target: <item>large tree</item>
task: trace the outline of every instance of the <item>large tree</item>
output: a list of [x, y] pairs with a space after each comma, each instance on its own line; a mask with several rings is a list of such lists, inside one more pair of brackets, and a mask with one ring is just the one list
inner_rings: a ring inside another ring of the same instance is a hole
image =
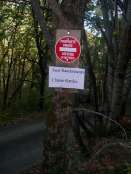
[[[70, 110], [71, 100], [70, 102], [71, 94], [68, 94], [68, 92], [62, 91], [60, 92], [55, 92], [55, 96], [53, 100], [53, 105], [54, 105], [52, 114], [48, 116], [46, 121], [47, 129], [44, 144], [44, 158], [43, 169], [45, 173], [50, 173], [51, 170], [52, 172], [53, 173], [62, 173], [66, 172], [64, 168], [68, 166], [67, 157], [67, 146], [68, 136], [70, 129], [71, 125]], [[85, 7], [87, 2], [84, 0], [83, 1], [79, 0], [67, 0], [59, 1], [59, 2], [55, 0], [47, 0], [48, 4], [51, 9], [57, 20], [56, 27], [58, 29], [78, 29], [82, 31], [83, 31], [84, 21], [84, 17]], [[32, 0], [31, 3], [37, 19], [50, 48], [51, 49], [52, 59], [55, 59], [54, 52], [54, 46], [52, 40], [54, 40], [53, 35], [52, 37], [49, 31], [44, 18], [42, 14], [42, 11], [40, 7], [40, 2], [37, 0]]]

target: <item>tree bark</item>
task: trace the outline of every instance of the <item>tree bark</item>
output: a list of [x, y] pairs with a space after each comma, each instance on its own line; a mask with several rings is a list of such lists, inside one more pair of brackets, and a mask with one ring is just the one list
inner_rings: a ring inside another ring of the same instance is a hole
[[121, 110], [122, 106], [122, 97], [123, 93], [124, 83], [126, 72], [128, 65], [129, 60], [131, 59], [130, 54], [131, 56], [131, 17], [130, 19], [131, 13], [131, 1], [128, 1], [128, 4], [126, 16], [127, 21], [124, 26], [121, 41], [120, 46], [120, 50], [117, 64], [115, 72], [114, 82], [113, 89], [112, 101], [111, 110], [110, 116], [115, 119], [116, 118], [120, 117]]
[[97, 92], [96, 79], [93, 69], [91, 61], [91, 57], [88, 45], [89, 45], [87, 39], [85, 31], [83, 31], [83, 39], [84, 51], [86, 58], [86, 64], [88, 64], [88, 69], [90, 80], [91, 85], [90, 85], [93, 91], [93, 96], [90, 97], [93, 97], [94, 101], [93, 106], [94, 104], [95, 111], [98, 111], [98, 96]]
[[[48, 116], [46, 120], [47, 129], [46, 134], [44, 138], [44, 152], [43, 157], [44, 155], [43, 168], [43, 173], [46, 174], [50, 173], [50, 172], [59, 174], [64, 173], [66, 172], [66, 168], [68, 164], [67, 154], [67, 148], [68, 134], [70, 130], [71, 126], [70, 109], [71, 111], [71, 101], [72, 95], [65, 91], [61, 90], [61, 92], [59, 91], [55, 92], [55, 95], [53, 101], [54, 108], [53, 113]], [[82, 0], [69, 0], [63, 1], [61, 5], [58, 5], [57, 1], [55, 0], [48, 0], [49, 7], [51, 8], [53, 12], [56, 16], [58, 21], [57, 26], [57, 28], [62, 29], [83, 29], [83, 24], [84, 8], [86, 4], [86, 0], [80, 1]], [[51, 38], [45, 24], [45, 20], [43, 18], [41, 10], [39, 5], [38, 0], [32, 0], [32, 8], [34, 8], [34, 10], [35, 14], [40, 26], [41, 26], [44, 36], [45, 36], [49, 46], [52, 50], [53, 54], [52, 58], [55, 59], [53, 46], [51, 40]]]
[[[44, 170], [48, 173], [50, 172], [50, 168], [52, 168], [52, 173], [66, 173], [66, 171], [68, 164], [68, 147], [67, 149], [68, 143], [68, 137], [69, 133], [71, 130], [71, 117], [70, 112], [72, 105], [71, 97], [72, 98], [73, 98], [72, 94], [67, 91], [63, 90], [60, 92], [61, 91], [56, 92], [54, 100], [55, 111], [53, 116], [55, 120], [52, 120], [52, 116], [48, 117], [48, 138], [46, 144], [45, 142], [45, 147], [44, 151], [45, 159], [43, 165]], [[83, 30], [83, 22], [82, 18], [84, 11], [82, 13], [80, 7], [84, 8], [83, 7], [83, 3], [79, 0], [73, 1], [69, 0], [67, 1], [63, 1], [61, 7], [57, 5], [56, 1], [54, 0], [49, 0], [49, 5], [53, 10], [58, 19], [57, 28], [62, 29], [79, 29]], [[76, 20], [78, 16], [80, 20], [76, 21]], [[49, 125], [49, 122], [53, 123]]]
[[38, 107], [39, 111], [44, 111], [44, 100], [45, 92], [45, 88], [47, 73], [47, 65], [48, 59], [47, 61], [48, 57], [47, 56], [48, 48], [46, 43], [44, 47], [42, 44], [43, 36], [41, 35], [41, 31], [39, 31], [38, 26], [38, 22], [35, 16], [35, 14], [32, 8], [32, 12], [34, 20], [35, 37], [36, 44], [38, 52], [39, 60], [38, 65], [39, 63], [40, 75], [39, 91], [39, 98]]

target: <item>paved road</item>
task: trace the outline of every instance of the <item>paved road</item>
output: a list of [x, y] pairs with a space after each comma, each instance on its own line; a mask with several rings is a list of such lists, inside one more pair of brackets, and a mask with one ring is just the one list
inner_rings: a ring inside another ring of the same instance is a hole
[[42, 145], [43, 137], [44, 123], [42, 122], [38, 122], [36, 123], [29, 124], [23, 125], [21, 125], [0, 130], [0, 174], [19, 174], [19, 172], [30, 167], [34, 164], [42, 160]]

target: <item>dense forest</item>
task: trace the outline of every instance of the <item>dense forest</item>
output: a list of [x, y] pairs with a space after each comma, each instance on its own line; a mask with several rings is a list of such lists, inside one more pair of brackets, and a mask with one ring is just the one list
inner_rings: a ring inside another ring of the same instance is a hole
[[[48, 65], [53, 64], [53, 57], [47, 41], [47, 35], [44, 36], [35, 17], [33, 10], [28, 2], [16, 2], [6, 1], [1, 3], [1, 10], [0, 38], [1, 42], [0, 47], [1, 51], [0, 76], [1, 74], [0, 83], [1, 102], [0, 100], [1, 111], [13, 107], [21, 110], [25, 110], [25, 108], [32, 110], [48, 110], [48, 104], [50, 96], [50, 92], [47, 88], [48, 84], [47, 81], [48, 69]], [[96, 110], [103, 110], [107, 113], [111, 112], [112, 117], [116, 117], [125, 114], [125, 110], [130, 90], [130, 59], [129, 55], [130, 47], [125, 45], [129, 45], [129, 41], [128, 26], [130, 21], [127, 19], [130, 14], [128, 14], [128, 3], [119, 1], [116, 4], [110, 1], [104, 2], [105, 1], [97, 2], [94, 1], [85, 7], [81, 7], [86, 12], [83, 19], [84, 24], [80, 24], [86, 29], [84, 33], [88, 40], [82, 41], [83, 47], [80, 63], [82, 67], [87, 67], [89, 76], [86, 88], [89, 92], [90, 104], [94, 106]], [[45, 2], [41, 2], [42, 12], [45, 18], [46, 25], [52, 36], [52, 40], [55, 39], [55, 31], [58, 23], [57, 18], [48, 5], [46, 1]], [[114, 106], [116, 109], [116, 106], [122, 108], [114, 110]], [[77, 23], [77, 16], [74, 22]], [[115, 79], [119, 80], [117, 83]], [[117, 101], [121, 102], [119, 105]], [[64, 4], [62, 2], [63, 7], [64, 9]]]
[[[5, 110], [9, 108], [15, 108], [18, 112], [25, 111], [31, 112], [37, 110], [43, 110], [44, 102], [50, 95], [45, 92], [46, 96], [44, 98], [44, 89], [47, 88], [46, 78], [47, 70], [47, 66], [50, 61], [50, 52], [46, 43], [42, 35], [39, 27], [37, 23], [33, 18], [32, 10], [30, 6], [23, 3], [22, 4], [10, 2], [1, 2], [0, 8], [1, 8], [0, 36], [1, 40], [0, 47], [1, 51], [0, 66], [0, 75], [1, 73], [0, 82], [0, 89], [1, 99], [0, 103], [1, 107], [1, 110]], [[46, 10], [46, 19], [50, 18], [48, 10]], [[48, 103], [44, 103], [46, 104], [48, 108]]]
[[[48, 0], [1, 0], [0, 3], [0, 99], [0, 121], [5, 123], [6, 121], [20, 117], [28, 117], [29, 114], [38, 113], [43, 113], [43, 118], [46, 114], [46, 123], [47, 127], [44, 148], [43, 171], [48, 174], [51, 169], [56, 172], [64, 173], [67, 165], [64, 159], [67, 153], [67, 148], [63, 145], [67, 143], [67, 135], [71, 127], [70, 120], [72, 118], [74, 134], [82, 151], [90, 153], [90, 151], [85, 144], [84, 139], [81, 133], [81, 129], [84, 130], [89, 145], [91, 137], [103, 137], [112, 135], [120, 139], [118, 131], [123, 132], [126, 138], [125, 128], [122, 128], [123, 124], [130, 125], [131, 108], [130, 110], [131, 100], [131, 11], [131, 1], [129, 0]], [[55, 65], [56, 59], [54, 49], [57, 29], [76, 30], [81, 30], [81, 50], [80, 63], [79, 67], [86, 69], [85, 80], [85, 89], [81, 90], [66, 92], [62, 90], [55, 90], [48, 87], [48, 70], [50, 65]], [[117, 126], [120, 130], [116, 131]], [[115, 134], [112, 133], [115, 129]]]

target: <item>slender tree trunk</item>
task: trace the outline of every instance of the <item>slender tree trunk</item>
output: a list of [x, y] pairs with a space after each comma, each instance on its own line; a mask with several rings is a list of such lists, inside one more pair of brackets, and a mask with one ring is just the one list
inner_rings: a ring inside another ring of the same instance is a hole
[[126, 74], [124, 85], [123, 92], [122, 101], [122, 105], [120, 117], [122, 117], [120, 119], [124, 116], [126, 115], [126, 107], [129, 100], [129, 96], [131, 87], [131, 58], [130, 61], [128, 65], [128, 68]]
[[35, 18], [35, 13], [33, 9], [32, 10], [33, 17], [34, 21], [35, 34], [35, 38], [38, 51], [39, 60], [38, 64], [39, 64], [40, 73], [39, 94], [39, 98], [38, 107], [40, 111], [43, 111], [44, 109], [44, 100], [45, 92], [45, 88], [47, 73], [47, 67], [48, 57], [46, 56], [48, 51], [48, 47], [46, 44], [45, 48], [42, 44], [43, 43], [42, 40], [43, 36], [41, 35], [41, 31], [39, 31], [38, 26], [38, 22], [36, 16]]
[[94, 104], [93, 102], [96, 111], [98, 111], [98, 96], [97, 92], [96, 79], [95, 75], [93, 71], [93, 67], [92, 66], [90, 53], [88, 45], [87, 38], [85, 32], [84, 30], [83, 35], [84, 48], [85, 46], [84, 51], [86, 58], [86, 64], [88, 64], [88, 70], [90, 79], [91, 85], [90, 84], [92, 91], [93, 89], [93, 95], [90, 97], [93, 97], [94, 101]]
[[8, 98], [9, 88], [10, 83], [11, 73], [13, 62], [13, 54], [14, 48], [12, 48], [11, 62], [9, 64], [7, 78], [4, 90], [3, 100], [3, 104], [2, 108], [4, 111], [7, 107]]
[[[47, 57], [43, 55], [44, 56], [39, 57], [39, 61], [40, 73], [41, 77], [40, 78], [40, 92], [39, 107], [40, 111], [43, 111], [44, 109], [44, 103], [45, 89], [46, 80], [47, 74], [47, 61], [48, 57]], [[48, 48], [45, 48], [45, 53], [47, 49], [48, 52]]]

